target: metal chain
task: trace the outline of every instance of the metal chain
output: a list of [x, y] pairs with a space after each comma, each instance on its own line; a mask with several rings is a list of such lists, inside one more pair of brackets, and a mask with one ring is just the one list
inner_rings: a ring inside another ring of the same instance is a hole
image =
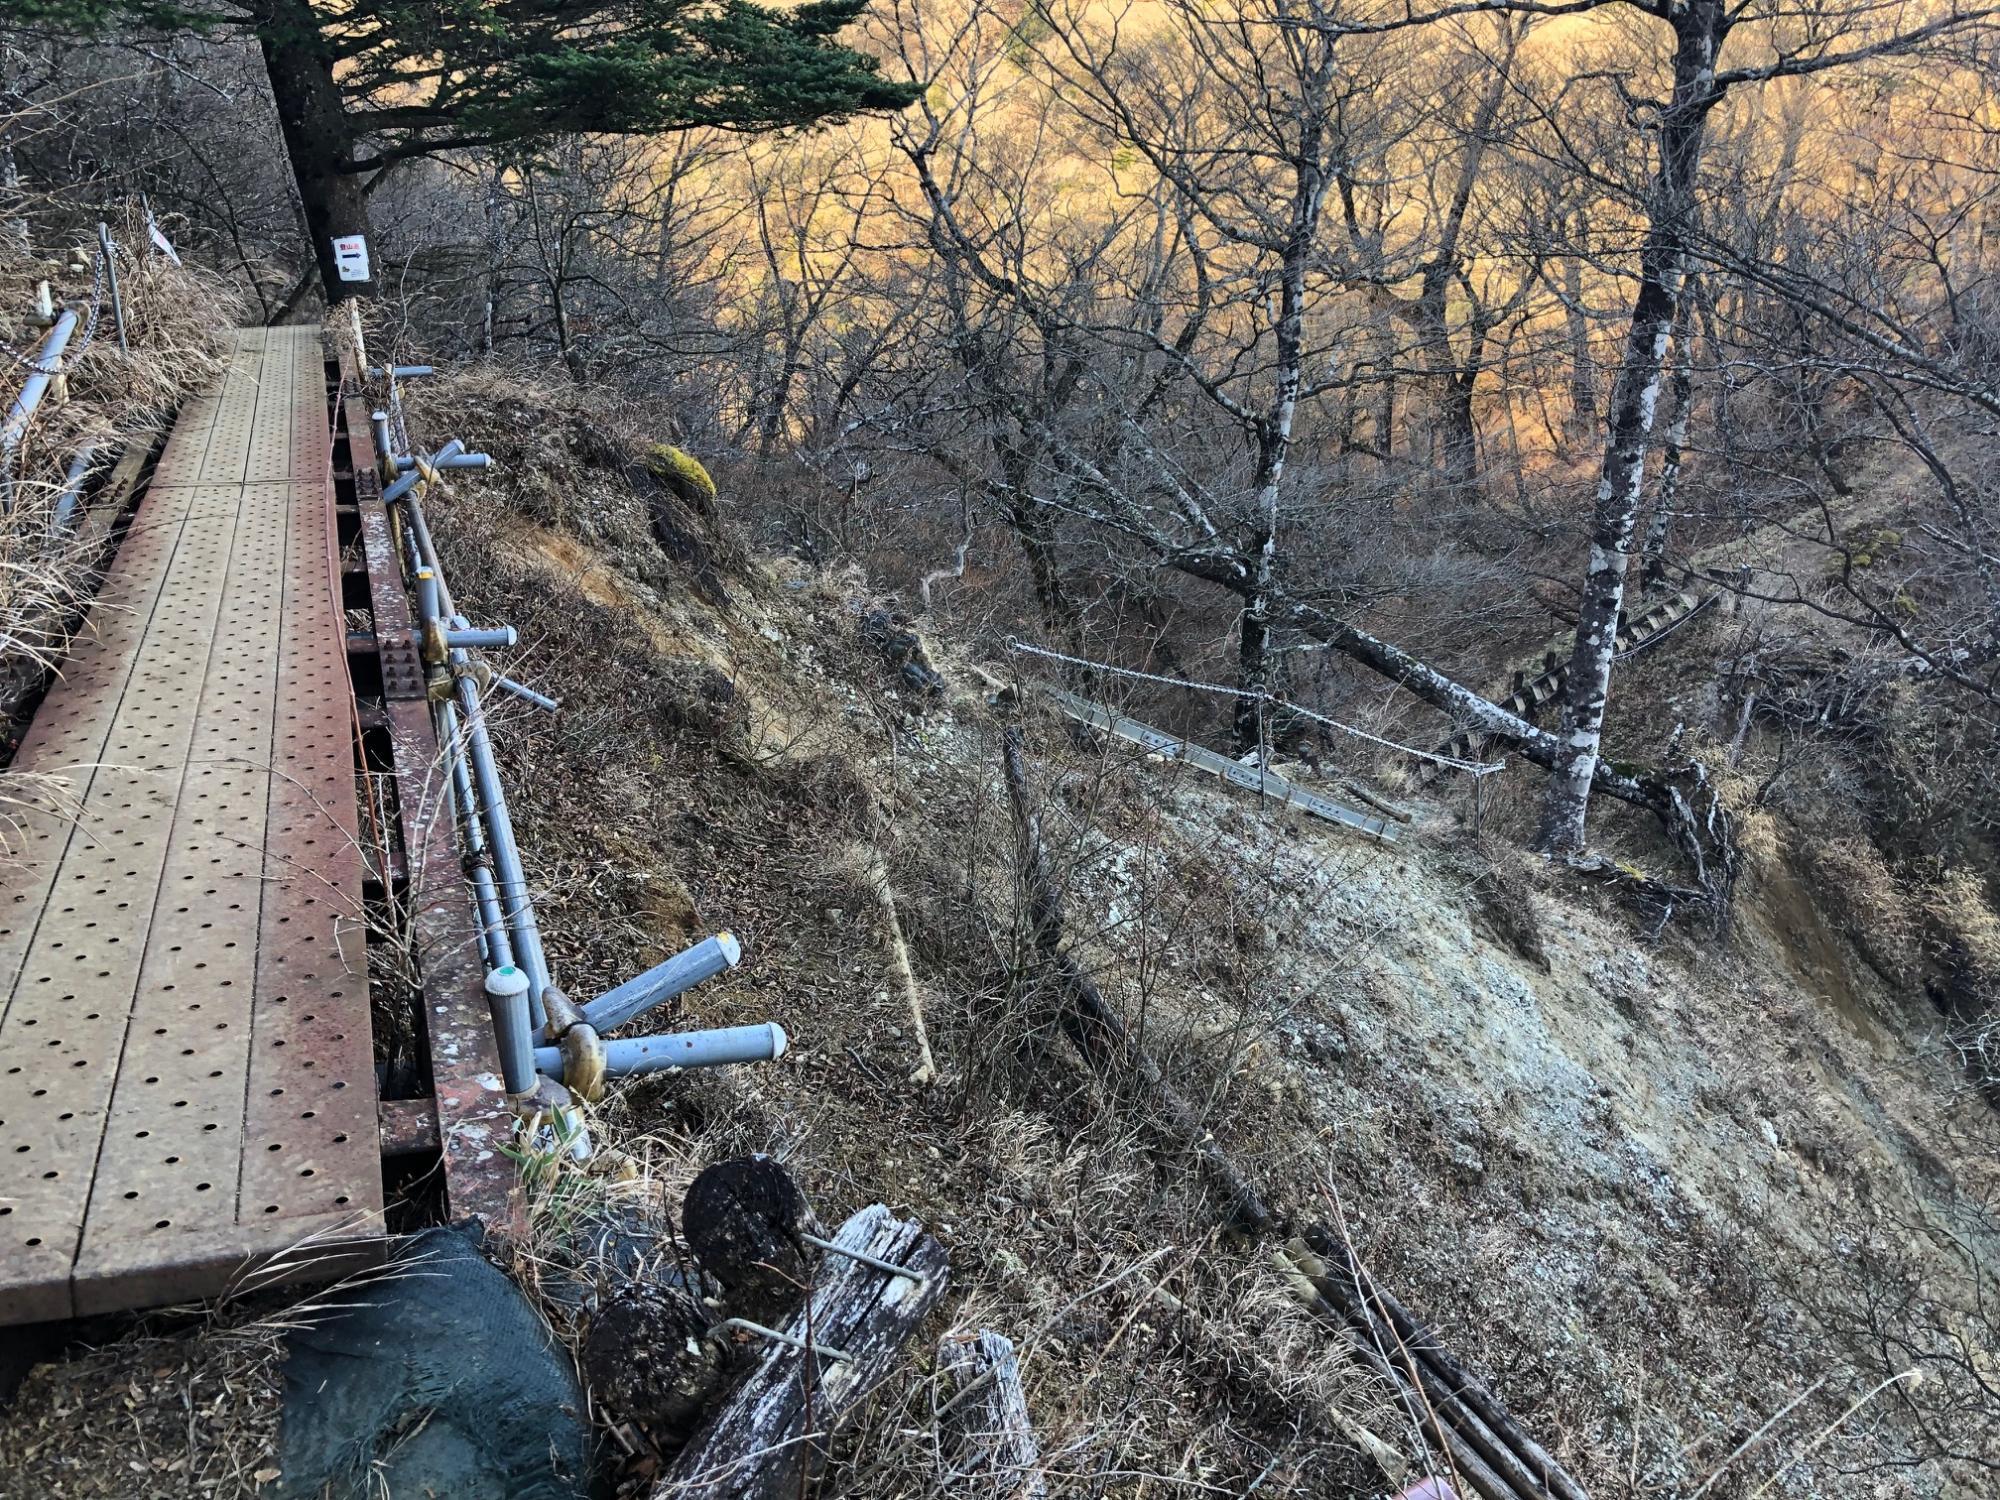
[[[1010, 636], [1005, 645], [1010, 652], [1029, 654], [1111, 674], [1172, 687], [1207, 692], [1235, 698], [1253, 697], [1268, 705], [1280, 702], [1270, 694], [1123, 668], [1024, 643]], [[1279, 706], [1349, 735], [1404, 754], [1481, 777], [1505, 769], [1506, 761], [1494, 763], [1464, 760], [1405, 745], [1333, 719], [1294, 703], [1286, 702]]]

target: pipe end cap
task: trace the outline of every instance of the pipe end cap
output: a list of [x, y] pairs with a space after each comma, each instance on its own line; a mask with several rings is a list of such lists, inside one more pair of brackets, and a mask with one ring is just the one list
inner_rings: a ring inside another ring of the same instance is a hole
[[485, 992], [492, 997], [507, 998], [528, 993], [530, 982], [526, 973], [515, 965], [509, 964], [489, 971], [485, 977], [484, 986]]

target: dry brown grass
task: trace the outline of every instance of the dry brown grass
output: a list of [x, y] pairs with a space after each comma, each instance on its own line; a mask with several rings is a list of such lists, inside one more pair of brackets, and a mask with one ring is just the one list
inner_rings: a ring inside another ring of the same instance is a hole
[[0, 1444], [0, 1495], [66, 1500], [149, 1500], [169, 1496], [200, 1500], [252, 1500], [278, 1480], [284, 1345], [289, 1330], [309, 1326], [372, 1284], [409, 1272], [392, 1266], [357, 1271], [307, 1295], [270, 1289], [273, 1280], [315, 1280], [313, 1265], [325, 1258], [326, 1244], [308, 1236], [212, 1304], [155, 1312], [122, 1328], [108, 1322], [101, 1342], [84, 1342], [33, 1368], [5, 1410], [7, 1440]]
[[[114, 230], [129, 352], [120, 352], [108, 291], [101, 292], [93, 337], [85, 347], [81, 327], [64, 359], [69, 398], [60, 404], [45, 398], [14, 469], [20, 496], [0, 538], [0, 557], [12, 557], [20, 544], [9, 535], [47, 517], [39, 501], [54, 495], [70, 457], [86, 442], [105, 443], [157, 425], [186, 398], [207, 387], [221, 371], [231, 330], [244, 320], [246, 304], [228, 281], [193, 266], [178, 266], [148, 248], [142, 223], [130, 220]], [[39, 259], [10, 258], [0, 269], [0, 339], [25, 356], [34, 352], [42, 332], [30, 325], [37, 283], [48, 281], [58, 302], [81, 306], [85, 325], [90, 321], [96, 248], [94, 240], [73, 251], [44, 249]], [[9, 361], [8, 390], [16, 390], [26, 372]]]

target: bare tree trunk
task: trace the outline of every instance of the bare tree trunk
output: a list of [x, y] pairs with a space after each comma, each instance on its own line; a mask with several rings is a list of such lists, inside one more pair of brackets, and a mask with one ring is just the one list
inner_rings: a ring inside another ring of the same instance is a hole
[[1289, 230], [1281, 269], [1279, 313], [1275, 329], [1277, 387], [1269, 413], [1259, 422], [1254, 529], [1242, 551], [1253, 565], [1252, 584], [1239, 630], [1238, 687], [1242, 694], [1235, 702], [1233, 730], [1238, 752], [1263, 743], [1263, 700], [1270, 690], [1268, 653], [1271, 630], [1276, 561], [1279, 496], [1291, 445], [1304, 372], [1306, 279], [1317, 240], [1322, 207], [1329, 181], [1320, 164], [1323, 124], [1314, 116], [1303, 128], [1296, 158]]
[[362, 181], [352, 169], [353, 128], [309, 0], [261, 0], [254, 13], [286, 150], [297, 184], [327, 305], [352, 297], [373, 298], [377, 290], [371, 247], [370, 274], [366, 279], [342, 280], [334, 254], [334, 239], [358, 235], [368, 242], [372, 225]]
[[1662, 464], [1651, 517], [1642, 549], [1642, 585], [1647, 594], [1657, 594], [1667, 587], [1665, 553], [1681, 481], [1692, 398], [1691, 312], [1694, 286], [1690, 281], [1675, 322], [1672, 391], [1674, 414], [1666, 435]]
[[487, 258], [486, 274], [484, 278], [482, 317], [479, 350], [481, 360], [492, 361], [495, 353], [495, 338], [503, 259], [505, 251], [502, 228], [501, 203], [504, 169], [496, 164], [488, 183], [484, 200]]
[[27, 221], [16, 212], [21, 204], [18, 167], [11, 143], [0, 143], [0, 209], [8, 214], [0, 223], [0, 243], [13, 252], [24, 253], [30, 248]]
[[[1590, 347], [1589, 324], [1582, 300], [1582, 259], [1579, 246], [1573, 246], [1564, 259], [1564, 288], [1562, 298], [1569, 355], [1569, 399], [1568, 432], [1573, 441], [1580, 439], [1595, 427], [1597, 419], [1596, 374]], [[1587, 233], [1587, 223], [1580, 214], [1578, 220], [1579, 240]]]
[[1424, 346], [1425, 364], [1434, 381], [1433, 456], [1454, 496], [1471, 493], [1479, 481], [1479, 450], [1473, 402], [1483, 337], [1475, 308], [1465, 356], [1461, 360], [1453, 350], [1447, 308], [1450, 286], [1462, 269], [1461, 245], [1471, 200], [1492, 139], [1494, 121], [1511, 86], [1511, 65], [1525, 27], [1503, 16], [1501, 55], [1465, 133], [1465, 145], [1454, 187], [1439, 230], [1437, 249], [1423, 267], [1420, 290], [1412, 313]]
[[1563, 746], [1545, 794], [1538, 846], [1546, 852], [1568, 855], [1583, 852], [1591, 784], [1596, 771], [1634, 529], [1642, 495], [1646, 449], [1653, 428], [1668, 345], [1678, 309], [1686, 248], [1694, 227], [1696, 179], [1709, 112], [1722, 96], [1716, 85], [1715, 58], [1726, 17], [1720, 0], [1693, 0], [1671, 20], [1676, 34], [1673, 96], [1659, 124], [1659, 159], [1648, 205], [1650, 222], [1642, 249], [1638, 291], [1612, 401], [1604, 460], [1593, 514], [1588, 569], [1583, 586], [1562, 731]]

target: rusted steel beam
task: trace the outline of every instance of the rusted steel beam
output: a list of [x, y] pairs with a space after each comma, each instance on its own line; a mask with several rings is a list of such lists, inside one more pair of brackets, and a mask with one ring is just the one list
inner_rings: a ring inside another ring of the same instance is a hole
[[440, 1146], [436, 1106], [432, 1099], [380, 1100], [378, 1107], [381, 1153], [384, 1158], [436, 1153]]
[[[343, 413], [353, 491], [370, 581], [372, 623], [382, 667], [383, 702], [368, 706], [387, 723], [397, 787], [397, 815], [408, 879], [401, 905], [420, 973], [433, 1098], [435, 1138], [442, 1159], [448, 1213], [453, 1219], [476, 1217], [501, 1235], [517, 1236], [525, 1226], [518, 1171], [504, 1149], [515, 1126], [501, 1083], [468, 887], [460, 874], [451, 818], [444, 797], [446, 778], [411, 632], [411, 611], [388, 515], [380, 497], [379, 470], [365, 399], [349, 396]], [[359, 390], [359, 372], [343, 350], [342, 373], [347, 390]]]

